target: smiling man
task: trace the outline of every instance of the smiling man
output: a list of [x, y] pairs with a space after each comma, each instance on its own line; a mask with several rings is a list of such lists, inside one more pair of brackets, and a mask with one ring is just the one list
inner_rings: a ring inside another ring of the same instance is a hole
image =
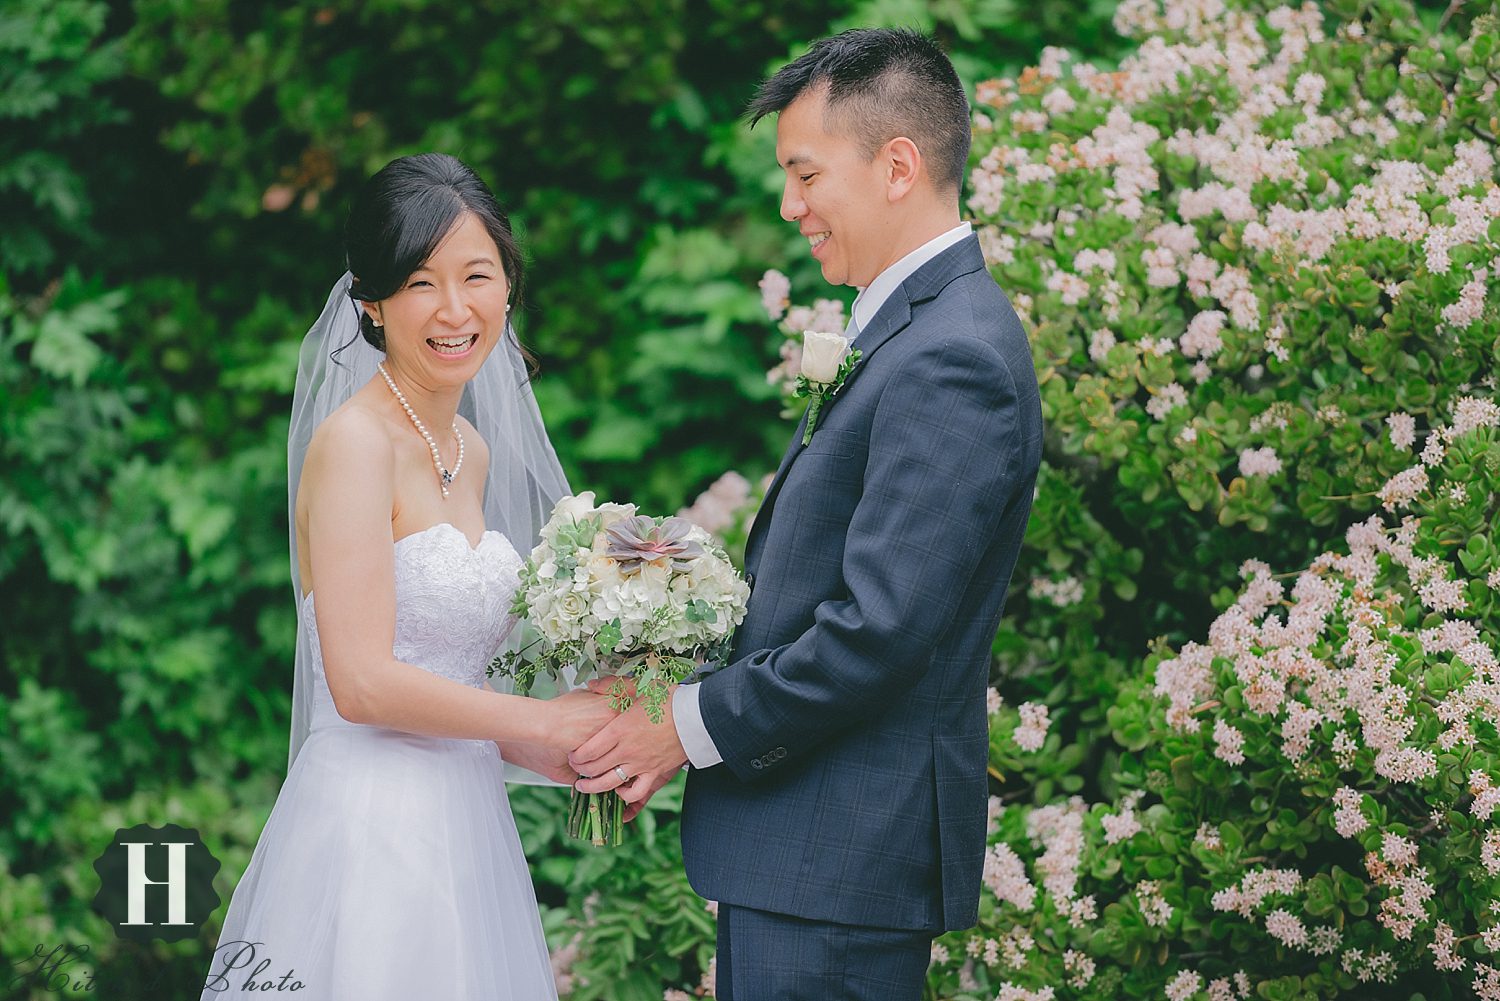
[[799, 426], [756, 519], [745, 558], [755, 586], [729, 662], [674, 690], [668, 724], [652, 726], [638, 709], [619, 717], [571, 756], [585, 792], [617, 787], [634, 811], [686, 761], [692, 763], [683, 810], [683, 848], [690, 883], [719, 904], [718, 1001], [920, 999], [933, 936], [976, 922], [985, 843], [989, 651], [1029, 514], [1041, 448], [1040, 403], [1026, 336], [1009, 303], [986, 270], [977, 240], [958, 214], [970, 137], [968, 103], [948, 58], [926, 36], [902, 30], [854, 30], [820, 42], [764, 83], [748, 109], [753, 121], [777, 114], [777, 158], [786, 175], [780, 214], [805, 236], [827, 282], [860, 287], [849, 332], [862, 358], [821, 414], [808, 444]]

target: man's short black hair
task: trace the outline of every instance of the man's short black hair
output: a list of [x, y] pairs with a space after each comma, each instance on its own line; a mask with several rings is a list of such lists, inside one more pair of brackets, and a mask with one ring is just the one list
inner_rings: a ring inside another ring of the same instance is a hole
[[870, 158], [887, 142], [901, 135], [912, 140], [921, 152], [938, 189], [960, 191], [971, 141], [970, 107], [951, 61], [930, 37], [910, 29], [852, 29], [814, 43], [809, 51], [763, 82], [746, 110], [752, 125], [769, 114], [781, 112], [804, 94], [826, 84], [827, 118], [824, 126], [830, 131], [850, 136]]

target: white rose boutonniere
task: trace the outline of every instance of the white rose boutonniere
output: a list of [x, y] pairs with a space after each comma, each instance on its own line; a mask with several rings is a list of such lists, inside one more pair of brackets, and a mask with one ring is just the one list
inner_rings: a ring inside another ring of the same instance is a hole
[[837, 393], [861, 356], [858, 350], [850, 350], [850, 341], [840, 334], [809, 330], [804, 332], [801, 368], [794, 392], [795, 397], [809, 397], [807, 425], [802, 440], [804, 446], [810, 443], [820, 411], [825, 402]]

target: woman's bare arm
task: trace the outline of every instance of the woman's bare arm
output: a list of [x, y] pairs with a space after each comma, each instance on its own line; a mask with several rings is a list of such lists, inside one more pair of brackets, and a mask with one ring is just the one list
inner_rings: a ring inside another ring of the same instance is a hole
[[394, 549], [391, 538], [395, 454], [378, 416], [350, 406], [330, 416], [314, 436], [306, 456], [300, 489], [307, 492], [307, 531], [310, 565], [316, 592], [315, 611], [329, 688], [338, 713], [349, 721], [439, 737], [516, 742], [571, 750], [614, 716], [606, 699], [582, 691], [545, 702], [473, 688], [394, 659], [395, 616]]

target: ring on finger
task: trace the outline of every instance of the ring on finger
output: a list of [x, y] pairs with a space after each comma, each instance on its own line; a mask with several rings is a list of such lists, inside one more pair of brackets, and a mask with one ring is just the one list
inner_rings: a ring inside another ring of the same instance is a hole
[[616, 765], [613, 770], [617, 776], [618, 776], [622, 783], [630, 781], [630, 777], [623, 769], [621, 765]]

